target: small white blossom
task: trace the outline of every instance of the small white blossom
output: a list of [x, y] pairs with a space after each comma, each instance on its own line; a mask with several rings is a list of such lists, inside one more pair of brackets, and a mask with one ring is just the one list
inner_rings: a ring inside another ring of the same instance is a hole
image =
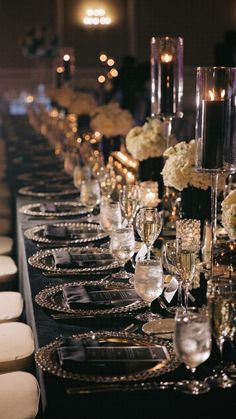
[[222, 202], [221, 207], [222, 205], [222, 223], [224, 227], [228, 233], [230, 237], [231, 238], [235, 238], [236, 234], [236, 190], [232, 190], [226, 197]]

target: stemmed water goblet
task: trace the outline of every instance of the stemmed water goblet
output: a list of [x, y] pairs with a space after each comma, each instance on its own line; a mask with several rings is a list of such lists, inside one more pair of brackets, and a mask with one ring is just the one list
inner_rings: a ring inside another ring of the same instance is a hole
[[121, 190], [119, 195], [119, 199], [121, 207], [122, 212], [124, 216], [128, 223], [128, 226], [132, 226], [133, 221], [139, 206], [140, 200], [140, 190], [138, 185], [124, 185]]
[[136, 218], [136, 227], [140, 237], [145, 244], [147, 248], [147, 260], [150, 260], [151, 250], [153, 244], [159, 235], [161, 231], [162, 227], [162, 218], [159, 212], [154, 208], [142, 207], [138, 212]]
[[91, 179], [89, 180], [83, 180], [81, 184], [80, 196], [80, 200], [83, 205], [88, 208], [89, 213], [88, 216], [88, 221], [92, 221], [92, 213], [94, 209], [100, 202], [100, 191], [99, 182], [96, 180]]
[[[174, 350], [179, 360], [185, 364], [187, 368], [191, 370], [193, 376], [197, 367], [209, 358], [211, 351], [211, 328], [207, 313], [200, 309], [189, 309], [188, 311], [180, 313], [179, 312], [175, 319], [174, 340]], [[176, 384], [176, 390], [178, 390], [188, 394], [197, 395], [208, 392], [210, 388], [206, 381], [200, 381], [193, 378], [192, 380], [185, 380], [181, 381]]]
[[134, 280], [134, 287], [137, 293], [148, 305], [148, 309], [145, 313], [141, 313], [136, 316], [136, 319], [146, 322], [161, 318], [161, 316], [157, 314], [151, 312], [151, 303], [158, 297], [162, 294], [163, 289], [164, 285], [162, 264], [160, 258], [156, 259], [146, 260], [142, 260], [137, 261], [135, 269]]
[[211, 321], [212, 333], [214, 337], [220, 353], [220, 362], [214, 374], [206, 379], [210, 386], [221, 388], [229, 388], [236, 384], [236, 382], [228, 376], [225, 367], [223, 357], [223, 348], [225, 340], [232, 334], [233, 330], [232, 331], [233, 301], [233, 294], [236, 302], [236, 296], [233, 290], [233, 285], [231, 281], [225, 281], [220, 279], [208, 284], [207, 302], [210, 320]]
[[133, 256], [135, 248], [135, 244], [134, 231], [132, 227], [128, 227], [126, 228], [122, 228], [111, 232], [110, 241], [110, 249], [111, 253], [114, 257], [114, 258], [118, 260], [122, 266], [120, 271], [112, 274], [112, 277], [118, 279], [129, 279], [134, 275], [127, 272], [124, 267], [125, 265], [130, 259]]

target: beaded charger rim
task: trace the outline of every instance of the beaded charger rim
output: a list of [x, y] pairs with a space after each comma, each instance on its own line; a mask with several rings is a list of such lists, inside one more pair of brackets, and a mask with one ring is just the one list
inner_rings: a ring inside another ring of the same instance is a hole
[[[62, 247], [58, 248], [41, 250], [37, 252], [30, 257], [28, 259], [29, 264], [34, 267], [41, 270], [54, 273], [58, 275], [71, 275], [78, 273], [97, 272], [111, 270], [119, 267], [122, 265], [118, 261], [114, 261], [107, 264], [108, 265], [101, 266], [82, 268], [58, 268], [52, 265], [47, 264], [45, 260], [47, 258], [52, 258], [52, 251], [61, 252], [75, 250], [75, 247]], [[98, 255], [100, 254], [107, 253], [108, 250], [106, 249], [95, 247], [79, 247], [78, 249], [81, 253], [86, 252], [86, 253], [90, 252]]]
[[59, 227], [64, 227], [72, 229], [81, 228], [87, 228], [87, 233], [91, 229], [97, 229], [97, 232], [86, 238], [74, 238], [56, 239], [50, 239], [43, 236], [43, 232], [44, 232], [47, 225], [39, 225], [28, 229], [24, 231], [25, 237], [29, 239], [38, 243], [51, 244], [55, 244], [59, 246], [64, 245], [77, 244], [82, 243], [86, 243], [103, 239], [109, 236], [108, 234], [101, 230], [99, 224], [93, 223], [87, 223], [73, 222], [69, 223], [65, 222], [66, 223], [53, 223], [52, 226]]
[[107, 383], [140, 381], [159, 376], [167, 373], [176, 369], [180, 364], [175, 355], [172, 343], [155, 337], [125, 332], [119, 332], [106, 331], [102, 332], [92, 332], [73, 335], [69, 337], [75, 339], [88, 338], [92, 338], [102, 342], [106, 342], [125, 344], [135, 346], [149, 346], [150, 344], [165, 347], [168, 353], [168, 356], [166, 360], [153, 361], [154, 365], [150, 365], [147, 368], [137, 372], [118, 375], [96, 375], [84, 374], [67, 370], [61, 367], [56, 356], [56, 350], [60, 345], [61, 337], [56, 338], [55, 340], [40, 348], [35, 354], [35, 360], [38, 366], [44, 371], [52, 374], [58, 377], [66, 379], [83, 381], [88, 382]]
[[71, 286], [104, 286], [104, 290], [113, 290], [117, 288], [124, 291], [124, 288], [133, 289], [133, 285], [116, 282], [106, 281], [77, 281], [61, 284], [46, 288], [40, 291], [35, 297], [35, 302], [42, 307], [48, 309], [59, 312], [81, 316], [100, 316], [116, 314], [129, 312], [139, 310], [147, 306], [145, 302], [137, 298], [137, 300], [123, 306], [117, 308], [85, 309], [72, 309], [68, 307], [65, 303], [63, 299], [62, 292], [64, 285]]

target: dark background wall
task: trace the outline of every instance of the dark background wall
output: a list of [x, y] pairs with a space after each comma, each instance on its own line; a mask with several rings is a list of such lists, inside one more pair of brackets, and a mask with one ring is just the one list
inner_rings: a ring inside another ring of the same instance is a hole
[[[185, 48], [185, 62], [186, 66], [207, 65], [213, 64], [213, 47], [222, 37], [224, 31], [231, 28], [236, 28], [236, 2], [232, 0], [167, 0], [135, 0], [135, 35], [136, 54], [139, 61], [149, 60], [149, 43], [151, 36], [166, 35], [183, 36]], [[104, 50], [116, 57], [120, 62], [123, 55], [130, 52], [129, 37], [129, 20], [127, 10], [128, 0], [76, 0], [64, 0], [64, 42], [66, 46], [73, 46], [76, 51], [77, 65], [84, 67], [96, 66], [99, 52]], [[23, 57], [19, 44], [20, 38], [27, 27], [45, 24], [53, 30], [57, 31], [57, 6], [58, 0], [0, 0], [0, 26], [1, 30], [0, 41], [0, 68], [19, 67], [28, 67], [29, 59]], [[78, 16], [85, 6], [97, 6], [97, 5], [106, 7], [115, 20], [114, 26], [101, 30], [86, 28], [78, 22]]]

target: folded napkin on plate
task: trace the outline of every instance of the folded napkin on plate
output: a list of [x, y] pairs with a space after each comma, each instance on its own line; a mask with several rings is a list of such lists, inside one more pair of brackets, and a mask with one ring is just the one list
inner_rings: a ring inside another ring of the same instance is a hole
[[119, 307], [127, 303], [131, 303], [139, 298], [135, 290], [131, 289], [117, 290], [105, 290], [100, 288], [95, 290], [90, 287], [79, 285], [63, 285], [63, 294], [64, 300], [68, 306], [72, 309], [79, 309], [84, 308], [95, 309], [112, 308]]
[[49, 225], [45, 227], [44, 232], [44, 237], [51, 239], [56, 239], [60, 238], [65, 239], [67, 238], [72, 239], [80, 239], [87, 238], [99, 232], [95, 229], [86, 229], [86, 227], [79, 229], [74, 228], [76, 229], [65, 227], [67, 226], [61, 226]]
[[109, 262], [110, 264], [113, 260], [113, 256], [109, 253], [103, 253], [99, 254], [91, 253], [81, 253], [80, 249], [74, 249], [69, 251], [65, 249], [59, 251], [55, 250], [52, 251], [56, 267], [62, 268], [85, 267], [96, 267], [105, 265]]
[[43, 212], [57, 212], [57, 208], [56, 208], [55, 204], [51, 203], [41, 203], [40, 206], [40, 211]]
[[60, 345], [57, 349], [57, 353], [60, 365], [67, 369], [73, 370], [80, 369], [83, 363], [88, 363], [95, 362], [99, 363], [126, 362], [154, 362], [160, 360], [164, 360], [168, 359], [168, 353], [164, 347], [155, 345], [143, 346], [133, 346], [117, 345], [117, 343], [113, 345], [109, 342], [106, 344], [100, 344], [96, 339], [90, 338], [83, 338], [79, 339], [69, 338], [61, 339]]

